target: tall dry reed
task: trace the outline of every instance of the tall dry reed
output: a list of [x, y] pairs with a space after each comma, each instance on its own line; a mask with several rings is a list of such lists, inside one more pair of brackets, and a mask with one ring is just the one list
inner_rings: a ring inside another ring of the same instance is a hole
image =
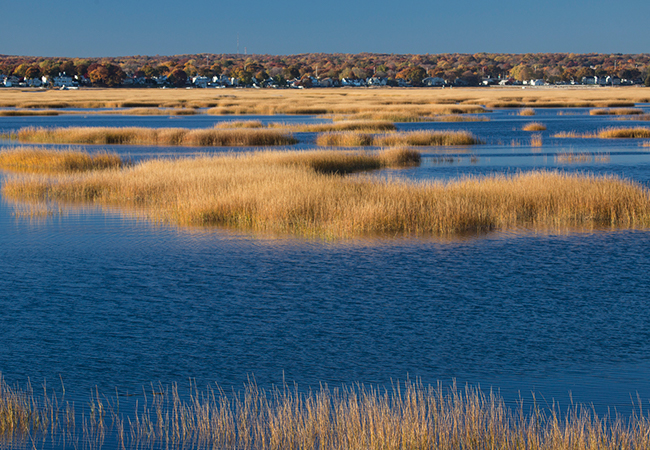
[[385, 388], [360, 385], [333, 387], [323, 385], [317, 390], [304, 391], [284, 385], [266, 390], [249, 381], [241, 391], [226, 392], [219, 387], [199, 391], [196, 385], [191, 385], [188, 393], [180, 392], [176, 385], [143, 391], [141, 400], [126, 414], [120, 408], [120, 399], [101, 396], [98, 392], [92, 394], [81, 423], [77, 424], [74, 407], [52, 394], [35, 395], [29, 385], [27, 390], [9, 387], [0, 378], [0, 438], [3, 446], [25, 448], [28, 443], [36, 449], [35, 438], [49, 434], [52, 440], [39, 442], [56, 447], [56, 436], [70, 436], [69, 446], [76, 448], [103, 448], [105, 435], [111, 434], [121, 449], [163, 448], [170, 449], [205, 448], [243, 450], [489, 450], [613, 450], [650, 448], [650, 419], [639, 406], [627, 419], [617, 415], [599, 416], [593, 409], [573, 404], [562, 407], [554, 402], [546, 408], [520, 401], [515, 407], [508, 406], [500, 395], [467, 386], [424, 385], [420, 382], [396, 382]]
[[544, 409], [521, 402], [514, 408], [508, 407], [501, 396], [490, 391], [486, 393], [476, 388], [451, 386], [424, 386], [421, 382], [398, 382], [386, 389], [357, 385], [330, 389], [326, 384], [316, 391], [305, 392], [286, 386], [265, 390], [252, 383], [247, 384], [243, 391], [229, 394], [218, 388], [200, 392], [193, 386], [188, 397], [180, 395], [176, 386], [164, 390], [136, 411], [134, 419], [114, 418], [114, 422], [129, 430], [120, 444], [124, 448], [208, 448], [254, 450], [473, 450], [592, 450], [646, 449], [650, 444], [650, 420], [641, 412], [636, 412], [627, 420], [618, 416], [600, 416], [585, 406], [571, 405], [563, 409], [555, 403]]
[[413, 158], [374, 153], [374, 162], [362, 153], [332, 151], [264, 152], [199, 157], [179, 160], [151, 160], [117, 171], [97, 171], [73, 175], [43, 176], [12, 176], [4, 183], [3, 192], [6, 197], [24, 201], [50, 200], [91, 202], [132, 208], [155, 220], [183, 225], [222, 226], [257, 232], [290, 233], [322, 238], [337, 238], [364, 235], [451, 235], [517, 228], [555, 228], [604, 226], [617, 227], [645, 227], [650, 225], [650, 196], [645, 188], [613, 176], [593, 176], [540, 171], [507, 176], [498, 175], [482, 178], [468, 178], [447, 182], [411, 183], [362, 177], [342, 177], [338, 174], [380, 167], [390, 162], [414, 163]]

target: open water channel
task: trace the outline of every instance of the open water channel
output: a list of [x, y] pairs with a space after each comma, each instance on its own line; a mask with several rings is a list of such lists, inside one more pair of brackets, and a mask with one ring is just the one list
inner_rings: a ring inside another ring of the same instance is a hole
[[[629, 414], [638, 397], [650, 407], [650, 232], [646, 230], [597, 230], [582, 232], [508, 232], [452, 240], [387, 238], [322, 242], [286, 236], [263, 236], [216, 229], [193, 229], [155, 225], [108, 208], [63, 208], [46, 217], [26, 217], [16, 214], [15, 205], [0, 200], [0, 371], [8, 384], [65, 385], [67, 396], [83, 405], [93, 391], [136, 395], [151, 384], [209, 385], [240, 389], [251, 376], [265, 389], [286, 381], [304, 389], [362, 383], [385, 387], [397, 380], [420, 379], [425, 384], [455, 382], [500, 391], [510, 405], [534, 392], [539, 401], [584, 402], [603, 412], [610, 408]], [[630, 126], [644, 123], [590, 115], [586, 109], [544, 109], [532, 117], [518, 117], [512, 110], [489, 113], [490, 122], [399, 124], [399, 128], [467, 129], [486, 141], [486, 145], [443, 150], [425, 149], [421, 167], [383, 172], [378, 175], [421, 180], [544, 169], [620, 175], [650, 187], [650, 149], [636, 140], [556, 139], [549, 136], [558, 131], [593, 131], [606, 126]], [[223, 119], [210, 116], [174, 117], [136, 117], [87, 114], [54, 117], [0, 118], [0, 133], [29, 125], [50, 126], [86, 125], [208, 127]], [[197, 153], [197, 148], [104, 147], [135, 159]], [[530, 133], [521, 131], [522, 124], [532, 121], [544, 122], [543, 147], [530, 147]], [[596, 155], [588, 161], [562, 164], [554, 155], [571, 151]], [[317, 119], [307, 117], [255, 118], [264, 120], [304, 122]], [[297, 148], [309, 147], [314, 135], [302, 134]], [[200, 152], [233, 151], [221, 148], [200, 148]]]

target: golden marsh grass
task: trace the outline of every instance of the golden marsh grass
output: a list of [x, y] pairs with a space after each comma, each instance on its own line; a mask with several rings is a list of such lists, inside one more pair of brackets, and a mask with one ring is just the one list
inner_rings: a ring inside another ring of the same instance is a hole
[[20, 142], [66, 144], [119, 144], [142, 145], [174, 145], [197, 146], [253, 146], [290, 145], [298, 142], [290, 134], [279, 130], [261, 129], [223, 129], [215, 128], [203, 129], [163, 128], [157, 129], [138, 127], [126, 127], [122, 128], [108, 127], [80, 127], [58, 128], [28, 127], [18, 130], [16, 137]]
[[471, 133], [466, 131], [442, 131], [421, 130], [416, 131], [382, 134], [376, 134], [362, 133], [354, 131], [342, 132], [329, 132], [318, 135], [316, 141], [319, 146], [345, 146], [349, 147], [366, 146], [391, 147], [398, 146], [464, 146], [481, 144], [482, 142]]
[[279, 129], [288, 132], [316, 132], [339, 131], [351, 131], [351, 130], [368, 132], [387, 131], [392, 131], [396, 129], [394, 123], [386, 121], [366, 120], [343, 120], [330, 123], [304, 124], [297, 124], [278, 122], [272, 122], [265, 126], [261, 121], [257, 120], [230, 121], [219, 123], [214, 128], [266, 128]]
[[331, 150], [295, 152], [261, 152], [200, 157], [176, 160], [150, 160], [119, 170], [110, 170], [55, 176], [16, 175], [9, 177], [3, 188], [4, 196], [21, 201], [67, 201], [119, 206], [134, 209], [157, 221], [192, 226], [221, 226], [256, 232], [287, 233], [320, 238], [341, 238], [364, 235], [427, 235], [442, 236], [526, 227], [554, 228], [608, 226], [615, 227], [650, 226], [650, 197], [645, 188], [613, 176], [601, 177], [540, 171], [507, 176], [468, 178], [447, 182], [411, 183], [367, 177], [343, 177], [338, 174], [381, 167], [396, 161], [401, 165], [418, 163], [404, 149], [385, 152], [346, 152]]
[[84, 89], [63, 91], [49, 90], [39, 92], [36, 98], [34, 93], [16, 89], [3, 89], [0, 107], [51, 109], [74, 108], [143, 108], [152, 111], [158, 108], [211, 108], [210, 114], [226, 115], [231, 114], [327, 114], [346, 115], [360, 119], [376, 119], [394, 122], [427, 121], [442, 116], [487, 112], [486, 107], [533, 108], [556, 107], [588, 107], [599, 108], [630, 107], [649, 100], [648, 90], [640, 87], [578, 89], [568, 88], [522, 89], [514, 87], [497, 89], [471, 88], [437, 89], [423, 88], [401, 89], [397, 88], [371, 89], [362, 88], [297, 90], [237, 89], [218, 90], [214, 89]]
[[523, 131], [543, 131], [547, 129], [547, 127], [543, 124], [539, 122], [531, 122], [529, 123], [524, 125], [522, 128]]
[[532, 108], [524, 108], [520, 110], [519, 109], [518, 115], [523, 116], [533, 116], [536, 114], [534, 109]]
[[18, 147], [14, 148], [6, 148], [0, 152], [0, 169], [21, 172], [44, 173], [55, 173], [78, 172], [96, 170], [116, 169], [121, 168], [124, 164], [122, 160], [117, 154], [106, 152], [99, 152], [92, 154], [75, 149], [59, 150], [37, 147]]

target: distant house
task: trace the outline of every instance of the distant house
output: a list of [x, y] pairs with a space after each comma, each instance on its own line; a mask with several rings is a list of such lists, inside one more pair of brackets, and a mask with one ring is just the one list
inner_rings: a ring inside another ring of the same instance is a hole
[[371, 77], [366, 80], [367, 85], [372, 86], [386, 86], [387, 84], [387, 79], [383, 77]]
[[607, 76], [605, 81], [606, 83], [606, 85], [610, 86], [621, 85], [621, 80], [619, 77], [615, 76]]
[[546, 82], [544, 80], [540, 79], [535, 79], [537, 80], [530, 80], [529, 84], [532, 86], [542, 86], [546, 85]]
[[4, 86], [7, 87], [15, 87], [19, 86], [20, 80], [18, 77], [12, 75], [10, 76], [5, 78], [3, 82]]
[[42, 83], [41, 79], [37, 78], [32, 78], [34, 79], [28, 79], [26, 80], [27, 84], [27, 86], [32, 87], [41, 87], [43, 83]]
[[77, 86], [78, 84], [73, 78], [63, 73], [56, 77], [54, 77], [52, 84], [55, 87], [66, 87]]
[[196, 76], [192, 78], [192, 83], [193, 83], [195, 87], [203, 88], [207, 88], [210, 81], [208, 77], [202, 76]]
[[439, 77], [427, 77], [422, 80], [422, 84], [425, 86], [434, 87], [441, 87], [446, 85], [446, 83], [444, 79]]
[[490, 77], [486, 77], [481, 80], [481, 85], [486, 86], [490, 86], [499, 84], [499, 79], [494, 78]]
[[321, 88], [322, 87], [333, 87], [334, 85], [334, 80], [333, 82], [332, 78], [325, 78], [320, 80], [319, 80]]

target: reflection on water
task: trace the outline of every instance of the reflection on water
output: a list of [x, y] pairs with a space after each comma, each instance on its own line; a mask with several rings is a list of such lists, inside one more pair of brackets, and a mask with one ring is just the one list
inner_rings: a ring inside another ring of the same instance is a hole
[[[306, 389], [322, 382], [337, 385], [359, 382], [389, 386], [393, 379], [419, 378], [426, 384], [453, 380], [499, 389], [509, 403], [534, 391], [548, 399], [587, 401], [604, 410], [609, 406], [629, 411], [630, 396], [650, 400], [650, 322], [646, 316], [650, 285], [650, 233], [643, 230], [609, 230], [500, 233], [452, 240], [398, 239], [325, 242], [273, 236], [261, 236], [216, 229], [183, 229], [158, 225], [108, 209], [45, 206], [33, 210], [16, 208], [4, 201], [0, 205], [0, 311], [0, 371], [9, 382], [64, 380], [69, 397], [85, 400], [95, 385], [100, 392], [138, 392], [150, 382], [168, 384], [193, 378], [200, 387], [211, 383], [240, 388], [252, 374], [261, 386], [294, 381]], [[491, 122], [403, 124], [399, 128], [469, 129], [490, 144], [466, 149], [426, 149], [421, 168], [383, 171], [378, 175], [420, 180], [544, 169], [619, 175], [646, 184], [650, 183], [650, 153], [635, 141], [561, 140], [549, 137], [558, 130], [592, 131], [613, 121], [606, 117], [558, 115], [558, 111], [543, 110], [533, 119], [547, 124], [542, 149], [509, 146], [510, 141], [530, 137], [520, 126], [531, 119], [512, 115], [511, 111], [494, 113]], [[192, 154], [196, 149], [178, 148], [116, 147], [117, 151], [138, 156]], [[164, 118], [87, 117], [94, 123], [160, 123]], [[609, 159], [565, 163], [555, 155], [568, 152], [608, 155]], [[187, 126], [204, 126], [205, 117], [180, 117]], [[0, 129], [15, 127], [20, 118], [1, 118]], [[80, 121], [85, 119], [61, 116], [42, 119]]]

